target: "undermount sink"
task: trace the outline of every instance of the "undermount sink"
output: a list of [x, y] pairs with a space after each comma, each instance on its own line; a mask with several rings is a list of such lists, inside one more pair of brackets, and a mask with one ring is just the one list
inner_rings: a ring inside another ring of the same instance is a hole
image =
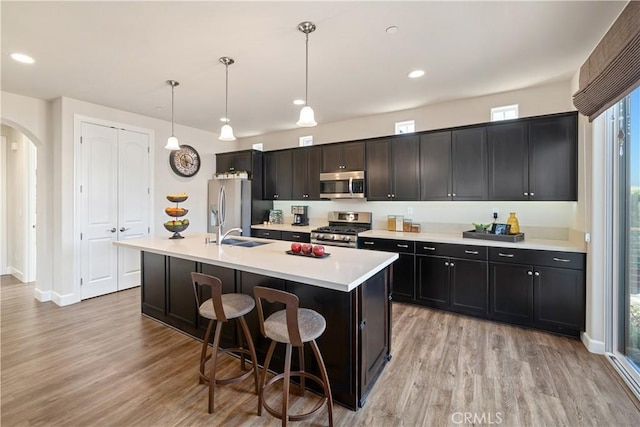
[[248, 247], [254, 247], [259, 246], [270, 243], [272, 242], [260, 242], [256, 241], [244, 240], [230, 238], [226, 238], [220, 243], [233, 246]]

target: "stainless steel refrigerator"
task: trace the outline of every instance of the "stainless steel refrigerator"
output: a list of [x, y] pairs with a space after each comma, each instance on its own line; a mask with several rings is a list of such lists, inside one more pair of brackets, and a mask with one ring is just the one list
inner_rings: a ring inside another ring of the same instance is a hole
[[[272, 201], [263, 200], [259, 198], [252, 197], [252, 181], [244, 178], [231, 178], [221, 177], [208, 181], [208, 233], [215, 233], [215, 216], [213, 212], [221, 212], [221, 207], [225, 214], [225, 221], [223, 225], [223, 232], [235, 227], [243, 228], [242, 236], [251, 236], [251, 223], [260, 223], [266, 213], [272, 206]], [[225, 197], [221, 197], [223, 186], [224, 188]]]

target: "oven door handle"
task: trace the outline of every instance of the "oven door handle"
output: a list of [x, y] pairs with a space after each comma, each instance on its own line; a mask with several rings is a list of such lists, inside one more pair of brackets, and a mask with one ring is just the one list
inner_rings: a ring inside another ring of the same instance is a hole
[[349, 180], [349, 186], [348, 184], [349, 192], [352, 196], [353, 194], [353, 177], [350, 177]]

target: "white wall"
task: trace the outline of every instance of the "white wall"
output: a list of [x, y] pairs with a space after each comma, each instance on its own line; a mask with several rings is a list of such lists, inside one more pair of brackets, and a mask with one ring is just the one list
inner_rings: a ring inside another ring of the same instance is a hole
[[74, 254], [78, 243], [75, 235], [63, 231], [76, 229], [77, 224], [73, 216], [68, 214], [76, 204], [74, 165], [76, 160], [74, 152], [74, 119], [77, 115], [110, 121], [126, 126], [148, 129], [153, 132], [152, 149], [153, 158], [152, 165], [153, 172], [152, 181], [152, 234], [161, 237], [170, 235], [161, 224], [167, 219], [163, 209], [170, 205], [164, 195], [183, 192], [189, 194], [189, 198], [182, 206], [189, 210], [190, 227], [185, 233], [205, 232], [207, 223], [207, 182], [212, 176], [215, 170], [215, 152], [226, 151], [226, 144], [219, 141], [215, 134], [175, 124], [175, 133], [181, 143], [193, 146], [201, 155], [202, 165], [198, 174], [191, 178], [182, 178], [174, 174], [169, 165], [169, 151], [163, 148], [170, 133], [172, 123], [69, 98], [63, 97], [54, 102], [59, 107], [54, 114], [53, 122], [60, 123], [60, 129], [54, 132], [54, 138], [56, 157], [55, 163], [60, 166], [54, 174], [55, 200], [59, 201], [56, 211], [55, 223], [60, 225], [55, 237], [60, 249], [54, 256], [54, 264], [67, 266], [58, 270], [56, 276], [56, 293], [66, 300], [72, 301], [79, 295], [74, 295], [77, 266], [69, 267], [68, 259], [74, 259]]
[[[571, 81], [557, 83], [515, 91], [431, 105], [421, 108], [364, 117], [346, 121], [324, 124], [311, 128], [301, 128], [242, 139], [238, 141], [238, 149], [250, 149], [254, 143], [263, 142], [265, 151], [298, 146], [298, 137], [313, 134], [315, 144], [320, 144], [390, 135], [395, 132], [395, 122], [407, 120], [415, 120], [415, 131], [420, 131], [486, 122], [490, 121], [490, 109], [497, 106], [519, 104], [520, 117], [534, 116], [575, 110], [571, 102]], [[291, 117], [292, 124], [298, 117]]]

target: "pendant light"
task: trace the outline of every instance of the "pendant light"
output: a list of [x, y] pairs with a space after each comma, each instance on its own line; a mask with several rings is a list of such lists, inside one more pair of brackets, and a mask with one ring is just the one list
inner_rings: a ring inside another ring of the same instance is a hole
[[166, 144], [165, 149], [172, 150], [176, 150], [180, 149], [179, 143], [178, 139], [174, 136], [174, 88], [179, 85], [179, 82], [172, 80], [167, 80], [166, 83], [171, 86], [172, 96], [171, 110], [172, 118], [171, 120], [172, 124], [172, 131], [171, 135], [168, 139]]
[[225, 124], [221, 128], [220, 133], [219, 140], [226, 141], [232, 141], [236, 140], [235, 136], [234, 136], [232, 127], [227, 123], [229, 123], [228, 112], [228, 69], [229, 65], [234, 64], [234, 59], [227, 57], [222, 57], [218, 60], [225, 65], [226, 69], [225, 109]]
[[306, 21], [299, 24], [298, 27], [299, 31], [305, 34], [306, 38], [305, 47], [305, 54], [306, 58], [305, 69], [305, 106], [301, 110], [299, 119], [296, 124], [301, 127], [313, 127], [317, 125], [314, 116], [314, 111], [308, 104], [308, 53], [309, 33], [315, 31], [316, 27], [313, 23]]

